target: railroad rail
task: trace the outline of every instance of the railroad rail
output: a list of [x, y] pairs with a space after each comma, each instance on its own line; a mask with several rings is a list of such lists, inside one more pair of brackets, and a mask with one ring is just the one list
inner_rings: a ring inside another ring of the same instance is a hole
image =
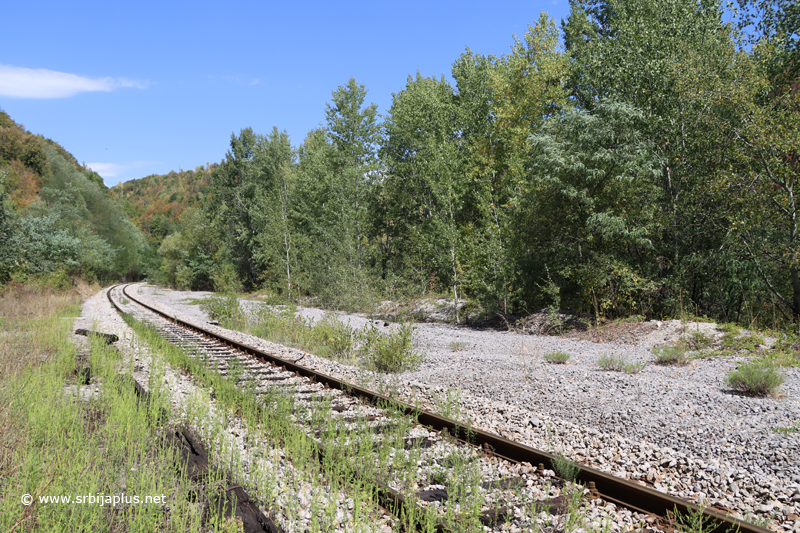
[[[478, 429], [466, 427], [456, 421], [341, 380], [203, 328], [181, 320], [147, 304], [129, 294], [126, 285], [121, 288], [124, 296], [139, 305], [176, 325], [268, 364], [336, 390], [374, 405], [394, 405], [406, 415], [415, 418], [419, 424], [439, 432], [445, 432], [462, 443], [476, 446], [495, 456], [515, 464], [524, 463], [542, 466], [552, 464], [557, 458], [552, 454], [504, 438], [498, 435]], [[708, 533], [770, 533], [769, 530], [673, 496], [610, 474], [589, 466], [581, 465], [575, 480], [590, 489], [593, 496], [637, 512], [666, 518], [675, 513], [695, 516], [702, 513]], [[386, 486], [379, 496], [384, 507], [398, 509], [408, 504], [402, 494]], [[116, 309], [120, 310], [110, 295], [115, 286], [108, 290], [108, 299]], [[446, 531], [447, 527], [441, 523], [437, 530]], [[505, 512], [500, 508], [495, 514]]]

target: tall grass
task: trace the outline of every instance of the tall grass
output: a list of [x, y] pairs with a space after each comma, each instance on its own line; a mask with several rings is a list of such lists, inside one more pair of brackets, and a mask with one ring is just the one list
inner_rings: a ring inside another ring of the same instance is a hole
[[296, 305], [275, 306], [261, 305], [247, 313], [241, 307], [236, 296], [213, 296], [201, 302], [201, 308], [227, 328], [244, 332], [270, 341], [310, 352], [318, 356], [350, 363], [360, 362], [367, 368], [383, 372], [395, 373], [415, 369], [420, 365], [425, 356], [415, 348], [415, 332], [412, 324], [406, 323], [382, 332], [373, 323], [361, 330], [357, 330], [341, 320], [336, 313], [328, 312], [319, 320], [307, 319], [298, 314]]
[[[95, 382], [93, 387], [79, 388], [75, 382], [77, 348], [68, 340], [73, 322], [67, 318], [79, 314], [76, 295], [22, 288], [3, 293], [0, 307], [4, 333], [0, 351], [0, 418], [3, 458], [0, 468], [0, 531], [91, 531], [107, 529], [112, 524], [127, 531], [150, 531], [162, 529], [200, 530], [202, 519], [186, 499], [177, 496], [189, 488], [174, 477], [172, 450], [157, 446], [153, 437], [158, 427], [153, 411], [165, 407], [163, 397], [155, 395], [149, 406], [137, 403], [133, 388], [120, 378], [120, 356], [115, 350], [93, 341], [89, 357]], [[39, 497], [122, 495], [167, 496], [170, 513], [166, 515], [161, 505], [152, 504], [44, 503]], [[20, 500], [26, 493], [33, 497], [32, 505], [24, 506]]]

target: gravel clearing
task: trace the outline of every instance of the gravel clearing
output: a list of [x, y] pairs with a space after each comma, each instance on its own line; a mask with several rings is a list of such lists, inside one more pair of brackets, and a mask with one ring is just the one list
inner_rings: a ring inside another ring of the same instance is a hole
[[[745, 397], [727, 389], [724, 377], [748, 357], [717, 357], [695, 360], [682, 368], [649, 364], [638, 375], [600, 371], [597, 362], [602, 355], [624, 356], [628, 361], [653, 361], [647, 345], [600, 343], [569, 338], [477, 330], [434, 323], [416, 323], [419, 346], [426, 353], [421, 369], [396, 376], [383, 376], [308, 354], [302, 364], [354, 382], [397, 393], [403, 398], [470, 421], [473, 425], [545, 450], [563, 453], [574, 459], [688, 499], [761, 522], [769, 521], [770, 530], [800, 532], [800, 432], [778, 433], [774, 429], [791, 427], [800, 421], [800, 370], [785, 368], [786, 380], [777, 396], [766, 398]], [[146, 300], [184, 319], [208, 327], [207, 319], [197, 305], [187, 305], [187, 298], [201, 298], [209, 293], [174, 291], [138, 284], [133, 290]], [[257, 339], [252, 344], [297, 360], [303, 353]], [[545, 364], [542, 355], [559, 350], [572, 355], [566, 365]], [[370, 320], [364, 316], [339, 315], [354, 327], [363, 327]], [[324, 311], [302, 308], [304, 316], [319, 318]], [[236, 333], [227, 333], [242, 339], [251, 337]]]

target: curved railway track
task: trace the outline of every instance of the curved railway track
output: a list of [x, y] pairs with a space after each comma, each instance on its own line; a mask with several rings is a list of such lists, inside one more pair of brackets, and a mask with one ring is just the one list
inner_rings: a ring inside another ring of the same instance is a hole
[[[201, 349], [205, 357], [223, 371], [237, 358], [247, 356], [246, 365], [265, 382], [276, 383], [290, 381], [306, 395], [321, 394], [325, 390], [336, 391], [370, 405], [392, 405], [430, 431], [445, 432], [463, 446], [477, 446], [485, 454], [515, 465], [525, 464], [538, 465], [539, 474], [557, 458], [552, 454], [520, 444], [482, 430], [464, 427], [455, 421], [346, 382], [261, 350], [181, 320], [146, 304], [128, 293], [127, 285], [120, 288], [124, 297], [166, 320], [171, 325], [160, 328], [168, 340], [180, 346]], [[657, 491], [648, 487], [606, 473], [588, 466], [581, 465], [575, 480], [590, 489], [592, 496], [637, 512], [658, 517], [662, 523], [667, 523], [666, 517], [673, 513], [696, 516], [699, 512], [707, 521], [705, 531], [713, 533], [736, 531], [743, 533], [770, 533], [766, 529]], [[379, 504], [400, 514], [406, 505], [417, 505], [387, 485], [378, 494]], [[482, 513], [481, 521], [487, 526], [503, 519], [513, 510], [500, 506]], [[514, 486], [514, 479], [504, 479], [500, 482], [484, 483], [485, 489], [491, 490], [499, 485]], [[112, 291], [119, 286], [113, 286], [107, 293], [109, 301], [120, 312], [120, 307], [112, 300]], [[449, 528], [444, 523], [439, 523], [437, 530], [446, 532]], [[354, 409], [341, 401], [342, 410]]]

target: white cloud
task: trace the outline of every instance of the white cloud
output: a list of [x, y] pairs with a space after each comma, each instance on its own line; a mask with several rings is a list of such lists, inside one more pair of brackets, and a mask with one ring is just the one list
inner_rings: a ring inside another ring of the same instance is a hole
[[98, 174], [105, 178], [112, 178], [117, 176], [121, 173], [134, 167], [137, 165], [123, 165], [111, 163], [88, 163], [85, 165]]
[[73, 74], [43, 69], [34, 69], [4, 65], [0, 64], [0, 96], [16, 98], [29, 98], [38, 99], [70, 97], [82, 92], [102, 91], [108, 92], [118, 88], [129, 87], [144, 89], [150, 84], [145, 81], [109, 77], [92, 79]]

